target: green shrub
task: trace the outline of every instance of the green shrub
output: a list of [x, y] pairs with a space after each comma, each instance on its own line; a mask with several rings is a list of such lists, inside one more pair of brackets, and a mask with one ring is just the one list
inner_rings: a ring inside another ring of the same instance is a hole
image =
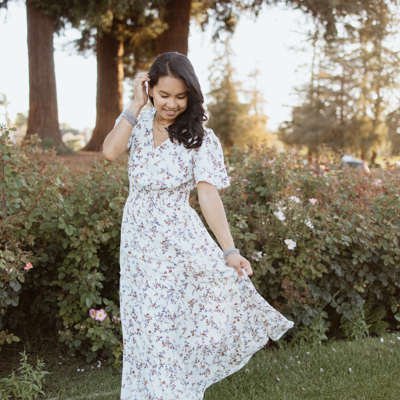
[[[21, 323], [29, 324], [36, 314], [44, 314], [59, 333], [60, 339], [71, 347], [71, 352], [77, 350], [86, 355], [89, 361], [97, 356], [98, 350], [102, 350], [112, 358], [120, 360], [121, 348], [121, 326], [118, 320], [119, 256], [119, 234], [123, 206], [127, 193], [127, 179], [125, 170], [116, 165], [104, 162], [96, 164], [90, 172], [68, 169], [56, 156], [53, 150], [41, 150], [35, 138], [20, 145], [11, 146], [6, 135], [0, 138], [0, 144], [3, 179], [2, 184], [2, 201], [5, 207], [0, 227], [2, 233], [0, 241], [1, 263], [0, 305], [1, 309], [0, 329], [9, 342], [10, 336], [4, 325], [4, 319], [9, 329], [18, 329]], [[104, 309], [108, 315], [102, 322], [88, 316], [90, 309]], [[24, 269], [29, 262], [33, 267], [29, 270]]]
[[[232, 177], [231, 188], [224, 192], [223, 200], [236, 242], [241, 248], [244, 256], [252, 261], [255, 272], [253, 281], [260, 292], [267, 300], [295, 321], [294, 334], [301, 325], [309, 326], [316, 310], [324, 310], [328, 313], [331, 324], [330, 331], [340, 335], [340, 326], [347, 320], [352, 321], [368, 298], [370, 310], [384, 307], [386, 321], [395, 324], [394, 316], [399, 310], [400, 288], [400, 229], [400, 176], [397, 169], [376, 170], [369, 174], [360, 169], [344, 167], [339, 159], [325, 150], [314, 164], [305, 166], [295, 149], [282, 153], [266, 149], [247, 151], [237, 149], [230, 155], [228, 168]], [[284, 240], [292, 240], [297, 245], [291, 250]], [[316, 199], [315, 205], [309, 199]]]
[[[399, 321], [400, 249], [399, 243], [400, 177], [396, 170], [381, 170], [368, 174], [361, 170], [344, 168], [338, 159], [325, 150], [313, 165], [304, 165], [298, 153], [293, 149], [285, 153], [263, 148], [256, 150], [233, 149], [225, 158], [232, 186], [221, 192], [232, 234], [243, 255], [251, 261], [254, 271], [253, 281], [260, 293], [275, 307], [296, 322], [292, 332], [300, 342], [320, 343], [328, 335], [358, 337], [371, 332], [377, 333]], [[35, 139], [20, 145], [11, 145], [4, 134], [0, 139], [0, 184], [3, 212], [0, 226], [0, 343], [14, 340], [10, 331], [17, 332], [21, 325], [32, 323], [37, 315], [45, 315], [49, 325], [70, 348], [71, 353], [79, 351], [90, 361], [101, 353], [116, 364], [121, 363], [122, 335], [119, 319], [119, 246], [121, 217], [128, 190], [126, 166], [116, 163], [98, 162], [90, 170], [84, 171], [67, 168], [52, 150], [42, 150]], [[195, 190], [190, 199], [192, 206], [201, 213]], [[28, 262], [34, 267], [25, 270]], [[309, 199], [316, 199], [315, 205]]]
[[330, 331], [329, 330], [329, 323], [326, 321], [328, 317], [327, 312], [323, 311], [314, 310], [315, 317], [311, 321], [310, 325], [302, 325], [299, 330], [296, 336], [295, 340], [302, 344], [308, 343], [312, 346], [321, 345], [323, 341], [327, 340], [326, 332]]
[[40, 393], [44, 395], [43, 386], [45, 382], [45, 375], [49, 375], [49, 372], [43, 370], [45, 365], [42, 360], [37, 359], [36, 366], [34, 367], [28, 363], [28, 357], [25, 352], [21, 353], [20, 365], [18, 369], [18, 373], [12, 371], [11, 376], [6, 378], [0, 379], [0, 394], [2, 399], [12, 399], [12, 398], [29, 400], [37, 398]]
[[343, 324], [340, 326], [343, 330], [344, 335], [348, 338], [357, 340], [364, 337], [368, 335], [369, 331], [370, 325], [367, 324], [363, 307], [359, 307], [359, 309], [352, 310], [352, 318], [346, 318], [342, 315]]

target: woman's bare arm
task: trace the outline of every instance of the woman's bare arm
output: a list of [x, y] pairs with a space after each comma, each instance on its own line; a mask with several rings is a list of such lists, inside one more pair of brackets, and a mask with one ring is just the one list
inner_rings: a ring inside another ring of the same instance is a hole
[[[114, 161], [116, 160], [127, 151], [127, 144], [129, 140], [133, 127], [125, 118], [122, 118], [114, 128], [110, 132], [105, 139], [103, 145], [103, 155], [106, 160], [110, 161]], [[132, 105], [128, 109], [135, 115], [136, 119], [139, 115], [140, 109], [138, 113], [137, 108], [133, 109]]]
[[[197, 187], [200, 206], [203, 214], [207, 222], [217, 239], [223, 251], [234, 248], [234, 242], [230, 232], [223, 204], [221, 200], [217, 189], [215, 186], [203, 181], [197, 183]], [[240, 276], [243, 275], [242, 270], [243, 267], [248, 275], [252, 275], [253, 273], [249, 262], [245, 258], [238, 254], [232, 254], [227, 257], [227, 263], [231, 266], [235, 268]]]
[[[110, 132], [105, 139], [103, 145], [103, 156], [109, 161], [115, 161], [126, 152], [127, 146], [133, 127], [124, 117], [119, 122]], [[129, 109], [135, 116], [137, 118], [141, 110], [146, 104], [148, 100], [145, 83], [149, 81], [148, 73], [142, 72], [137, 75], [135, 82], [135, 94], [134, 99]]]

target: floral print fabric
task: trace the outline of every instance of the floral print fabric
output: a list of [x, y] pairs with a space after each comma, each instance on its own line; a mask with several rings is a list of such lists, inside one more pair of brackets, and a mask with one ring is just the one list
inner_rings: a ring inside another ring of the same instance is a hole
[[155, 109], [141, 112], [127, 145], [130, 150], [128, 166], [130, 183], [130, 192], [124, 209], [121, 233], [120, 262], [121, 277], [120, 286], [120, 300], [124, 349], [121, 400], [202, 400], [206, 388], [243, 367], [254, 353], [265, 345], [269, 338], [277, 340], [294, 325], [270, 306], [256, 291], [249, 278], [241, 280], [234, 269], [228, 266], [223, 257], [223, 252], [213, 240], [197, 214], [189, 205], [189, 193], [199, 181], [206, 181], [220, 188], [227, 188], [229, 184], [220, 143], [212, 130], [206, 128], [202, 146], [198, 149], [188, 149], [168, 139], [155, 149], [153, 144], [152, 127]]

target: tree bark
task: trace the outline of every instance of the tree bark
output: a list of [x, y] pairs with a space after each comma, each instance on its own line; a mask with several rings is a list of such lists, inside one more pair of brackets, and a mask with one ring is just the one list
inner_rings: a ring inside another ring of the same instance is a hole
[[105, 138], [113, 127], [116, 119], [122, 111], [123, 103], [123, 83], [124, 75], [122, 57], [124, 52], [123, 41], [116, 39], [112, 34], [99, 31], [97, 34], [97, 45], [96, 49], [97, 55], [97, 77], [96, 124], [91, 139], [82, 150], [87, 151], [102, 151], [102, 146]]
[[26, 0], [27, 16], [28, 40], [29, 80], [29, 114], [27, 132], [27, 137], [37, 133], [42, 140], [51, 139], [58, 146], [66, 147], [62, 141], [58, 118], [58, 112], [54, 63], [54, 50], [53, 43], [54, 23], [51, 17], [45, 15], [35, 8], [31, 1]]
[[188, 45], [189, 31], [191, 7], [192, 0], [169, 0], [166, 5], [166, 13], [163, 21], [168, 24], [168, 28], [157, 38], [156, 45], [156, 56], [163, 53], [176, 51], [185, 55], [188, 53]]

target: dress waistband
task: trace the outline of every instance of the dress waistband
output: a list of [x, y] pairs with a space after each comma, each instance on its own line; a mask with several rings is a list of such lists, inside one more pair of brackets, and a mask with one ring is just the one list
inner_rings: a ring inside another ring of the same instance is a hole
[[146, 201], [168, 203], [185, 205], [189, 204], [190, 191], [186, 189], [182, 189], [178, 188], [172, 189], [152, 190], [144, 187], [140, 188], [132, 186], [130, 189], [128, 200], [130, 201], [134, 200], [142, 201]]

